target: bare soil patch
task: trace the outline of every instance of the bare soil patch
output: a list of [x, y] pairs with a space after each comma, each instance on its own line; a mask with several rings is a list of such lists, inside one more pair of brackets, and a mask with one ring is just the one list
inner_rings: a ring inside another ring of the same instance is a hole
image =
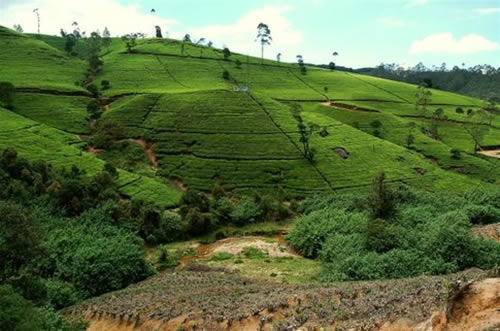
[[489, 157], [500, 158], [500, 149], [496, 149], [498, 150], [485, 150], [480, 152], [480, 154], [484, 155]]
[[148, 157], [154, 169], [157, 170], [159, 167], [156, 155], [153, 149], [153, 144], [149, 143], [148, 143], [143, 139], [136, 139], [135, 142], [136, 143], [141, 146]]
[[492, 224], [476, 226], [472, 227], [472, 233], [477, 236], [481, 237], [485, 239], [496, 240], [494, 241], [500, 242], [500, 223], [496, 223]]
[[244, 237], [236, 237], [219, 240], [211, 244], [196, 244], [190, 247], [196, 251], [195, 255], [185, 256], [181, 260], [181, 265], [186, 265], [201, 260], [206, 259], [218, 253], [229, 253], [234, 255], [241, 254], [245, 248], [255, 248], [267, 253], [269, 257], [295, 257], [300, 256], [289, 246], [286, 243], [282, 236], [277, 236], [273, 238], [273, 242], [269, 242], [269, 238], [253, 236], [248, 236]]
[[367, 112], [378, 113], [379, 111], [372, 109], [365, 108], [352, 105], [338, 102], [325, 102], [320, 104], [336, 109], [352, 111]]
[[347, 160], [350, 156], [350, 153], [345, 150], [345, 149], [341, 147], [338, 147], [333, 149], [333, 151], [340, 157], [345, 160], [346, 158]]

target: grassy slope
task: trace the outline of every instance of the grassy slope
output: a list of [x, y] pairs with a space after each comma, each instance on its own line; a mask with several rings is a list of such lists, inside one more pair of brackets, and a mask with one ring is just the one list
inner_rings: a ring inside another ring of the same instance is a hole
[[[406, 118], [416, 116], [413, 105], [416, 86], [360, 75], [309, 68], [307, 76], [301, 75], [296, 65], [266, 61], [263, 67], [258, 59], [235, 54], [225, 62], [219, 50], [187, 44], [182, 57], [179, 42], [170, 40], [139, 40], [135, 54], [127, 54], [122, 40], [114, 39], [111, 46], [103, 51], [104, 68], [94, 81], [98, 86], [102, 80], [110, 80], [112, 88], [103, 92], [113, 102], [102, 118], [122, 121], [130, 138], [146, 137], [151, 140], [160, 165], [159, 173], [165, 177], [179, 179], [192, 188], [210, 190], [216, 180], [233, 190], [273, 190], [279, 185], [292, 193], [302, 195], [334, 189], [356, 189], [368, 186], [377, 170], [385, 170], [390, 180], [406, 182], [429, 189], [450, 189], [459, 190], [478, 185], [477, 179], [486, 179], [484, 173], [492, 161], [465, 154], [461, 161], [452, 160], [448, 152], [452, 146], [468, 150], [471, 143], [463, 133], [456, 135], [460, 128], [456, 122], [444, 123], [442, 131], [443, 141], [439, 142], [418, 133], [415, 151], [405, 149], [405, 127], [409, 121], [426, 122], [424, 118]], [[19, 94], [15, 111], [34, 120], [71, 133], [87, 133], [84, 98]], [[312, 164], [303, 158], [297, 126], [288, 101], [314, 101], [301, 104], [305, 121], [326, 127], [331, 135], [324, 138], [315, 131], [310, 144], [316, 151], [316, 163]], [[462, 120], [453, 110], [459, 105], [473, 109], [482, 103], [478, 100], [440, 91], [433, 91], [432, 104], [441, 104], [451, 120]], [[319, 104], [330, 99], [374, 109], [380, 113], [358, 113], [336, 110]], [[55, 47], [45, 46], [63, 59], [84, 65], [82, 61], [68, 58], [60, 51], [63, 45], [56, 37], [41, 37]], [[368, 124], [374, 119], [382, 119], [387, 132], [381, 139], [372, 136]], [[18, 43], [19, 48], [28, 49], [44, 43], [14, 34]], [[53, 69], [47, 77], [60, 81], [61, 89], [69, 88], [74, 77], [58, 77], [59, 72]], [[498, 131], [492, 130], [486, 139], [487, 145], [499, 145]], [[249, 85], [250, 93], [232, 92], [232, 85]], [[333, 151], [340, 146], [351, 154], [345, 161]], [[458, 168], [471, 176], [460, 175], [448, 170]], [[33, 86], [46, 87], [46, 82], [34, 80]], [[224, 80], [221, 73], [229, 70], [230, 80]], [[356, 122], [361, 123], [361, 130], [352, 127]], [[439, 160], [432, 164], [425, 156]], [[61, 63], [52, 59], [55, 69]], [[41, 56], [35, 63], [48, 60]], [[15, 61], [7, 56], [6, 61]], [[236, 60], [243, 62], [239, 67]], [[425, 168], [425, 174], [418, 173]]]
[[30, 87], [54, 89], [69, 91], [80, 90], [84, 89], [74, 84], [85, 79], [86, 65], [82, 60], [68, 57], [56, 49], [41, 41], [19, 34], [0, 26], [0, 49], [2, 49], [0, 56], [2, 64], [0, 67], [0, 76], [2, 81], [8, 81], [12, 83], [17, 87]]

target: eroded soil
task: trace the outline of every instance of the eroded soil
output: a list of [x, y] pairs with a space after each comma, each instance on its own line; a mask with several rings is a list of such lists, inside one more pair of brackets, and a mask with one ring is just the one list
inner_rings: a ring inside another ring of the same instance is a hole
[[249, 279], [232, 272], [200, 266], [199, 270], [192, 266], [189, 271], [162, 274], [123, 290], [92, 299], [64, 310], [65, 315], [89, 319], [91, 331], [116, 330], [297, 330], [318, 330], [322, 327], [328, 330], [443, 330], [452, 331], [475, 330], [497, 330], [500, 326], [500, 278], [479, 270], [471, 270], [457, 274], [437, 277], [421, 277], [410, 279], [373, 282], [349, 282], [330, 285], [293, 285]]

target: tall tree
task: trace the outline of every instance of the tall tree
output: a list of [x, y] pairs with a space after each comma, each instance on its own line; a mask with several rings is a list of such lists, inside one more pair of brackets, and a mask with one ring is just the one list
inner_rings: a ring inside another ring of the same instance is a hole
[[272, 39], [271, 35], [271, 31], [267, 24], [261, 23], [260, 23], [257, 28], [258, 32], [256, 42], [257, 40], [260, 42], [261, 46], [261, 62], [263, 65], [264, 57], [264, 47], [267, 45], [271, 45]]
[[103, 44], [106, 48], [110, 46], [112, 42], [111, 35], [111, 34], [108, 28], [106, 26], [103, 31], [103, 36], [102, 34], [103, 39], [103, 41], [102, 39]]
[[418, 87], [415, 95], [416, 99], [416, 105], [415, 103], [416, 111], [422, 116], [426, 116], [427, 112], [427, 107], [429, 104], [431, 100], [432, 93], [431, 91], [427, 89], [426, 85], [422, 83]]
[[35, 14], [37, 18], [37, 28], [38, 36], [40, 36], [40, 17], [39, 8], [34, 9], [33, 11]]
[[161, 30], [161, 27], [157, 25], [155, 27], [155, 32], [156, 38], [163, 38]]
[[277, 56], [277, 62], [280, 63], [281, 61], [281, 59], [282, 53], [278, 53]]
[[121, 37], [122, 41], [124, 41], [126, 44], [127, 51], [128, 53], [132, 53], [133, 52], [136, 45], [137, 34], [128, 34]]
[[307, 71], [307, 69], [305, 65], [304, 59], [302, 55], [298, 55], [296, 56], [299, 67], [301, 74], [306, 75]]
[[230, 55], [232, 55], [230, 50], [228, 49], [230, 48], [225, 47], [223, 50], [223, 54], [224, 58], [226, 61], [230, 59], [228, 58], [232, 56]]
[[488, 133], [490, 129], [491, 118], [487, 110], [481, 109], [476, 111], [468, 112], [468, 119], [467, 123], [463, 124], [464, 130], [468, 133], [472, 140], [474, 145], [473, 151], [474, 155], [480, 148], [484, 141], [484, 138]]

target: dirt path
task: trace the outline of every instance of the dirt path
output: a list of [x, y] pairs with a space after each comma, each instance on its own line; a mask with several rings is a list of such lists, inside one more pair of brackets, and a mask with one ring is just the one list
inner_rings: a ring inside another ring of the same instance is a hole
[[493, 240], [499, 242], [500, 242], [500, 223], [495, 223], [493, 224], [484, 225], [476, 226], [472, 227], [471, 232], [475, 235], [485, 239]]
[[485, 150], [480, 152], [480, 154], [484, 155], [489, 157], [500, 158], [500, 149], [496, 149], [498, 150]]
[[155, 152], [153, 150], [153, 145], [149, 143], [148, 143], [143, 139], [137, 139], [133, 141], [141, 146], [148, 157], [152, 165], [155, 170], [158, 170], [159, 166]]
[[323, 102], [322, 105], [335, 109], [345, 110], [349, 111], [366, 112], [377, 113], [378, 111], [370, 109], [355, 106], [342, 103], [334, 102]]

